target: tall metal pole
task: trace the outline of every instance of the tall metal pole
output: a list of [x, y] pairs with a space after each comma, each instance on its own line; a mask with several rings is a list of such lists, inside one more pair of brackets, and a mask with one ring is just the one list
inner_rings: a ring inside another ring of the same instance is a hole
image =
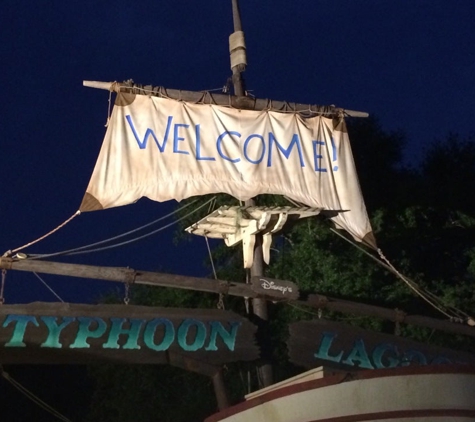
[[[245, 95], [242, 73], [245, 69], [247, 64], [245, 43], [239, 6], [239, 0], [232, 0], [232, 4], [234, 32], [230, 37], [231, 66], [233, 74], [232, 81], [233, 79], [234, 93], [237, 97]], [[273, 370], [270, 361], [271, 354], [268, 321], [269, 320], [267, 303], [265, 299], [253, 298], [252, 303], [253, 313], [258, 319], [260, 343], [261, 343], [262, 362], [258, 365], [259, 382], [263, 388], [273, 384]], [[253, 264], [250, 270], [252, 276], [264, 276], [264, 264], [262, 244], [262, 235], [256, 235]], [[245, 202], [245, 206], [255, 206], [256, 202], [253, 198]]]
[[246, 57], [245, 50], [244, 35], [242, 30], [242, 26], [239, 5], [239, 0], [232, 0], [233, 23], [234, 27], [234, 32], [230, 37], [229, 44], [230, 42], [231, 65], [233, 76], [234, 95], [239, 96], [244, 96], [245, 94], [244, 85], [241, 73], [245, 70], [247, 62]]

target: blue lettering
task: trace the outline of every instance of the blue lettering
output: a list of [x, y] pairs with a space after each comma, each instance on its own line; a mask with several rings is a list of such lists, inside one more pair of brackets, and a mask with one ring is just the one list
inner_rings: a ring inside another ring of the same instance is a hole
[[358, 367], [370, 369], [374, 369], [367, 354], [364, 343], [362, 339], [357, 339], [354, 343], [353, 349], [348, 356], [342, 363], [347, 364], [345, 365], [355, 366], [357, 361], [359, 363]]
[[130, 115], [125, 115], [126, 119], [130, 126], [138, 145], [141, 150], [146, 148], [149, 136], [152, 136], [161, 153], [163, 153], [167, 142], [172, 121], [173, 116], [168, 116], [167, 125], [162, 145], [161, 146], [153, 131], [149, 127], [146, 131], [142, 142], [139, 137], [135, 129], [132, 119]]
[[318, 141], [314, 140], [312, 142], [313, 147], [314, 161], [314, 170], [320, 172], [327, 172], [327, 169], [323, 168], [320, 167], [320, 163], [319, 161], [324, 157], [321, 155], [317, 154], [317, 145], [324, 145], [326, 144], [322, 141]]
[[233, 159], [224, 154], [222, 150], [222, 142], [224, 137], [228, 135], [232, 135], [236, 136], [241, 137], [241, 133], [233, 131], [228, 131], [230, 132], [225, 132], [220, 135], [217, 139], [217, 144], [216, 144], [219, 155], [224, 159], [233, 163], [237, 163], [242, 159], [238, 158]]
[[210, 351], [214, 351], [218, 350], [216, 343], [217, 338], [218, 334], [230, 351], [234, 351], [235, 344], [237, 332], [241, 322], [230, 322], [231, 330], [227, 331], [219, 321], [215, 321], [210, 322], [211, 328], [210, 338], [209, 343], [205, 350]]
[[401, 366], [408, 366], [414, 363], [421, 365], [427, 365], [427, 360], [424, 354], [419, 351], [411, 349], [405, 352], [402, 360], [401, 361]]
[[314, 355], [317, 359], [321, 359], [335, 362], [339, 363], [341, 361], [343, 354], [343, 350], [336, 356], [329, 356], [329, 350], [331, 347], [333, 341], [337, 336], [337, 334], [332, 332], [322, 332], [323, 337], [320, 344], [319, 350]]
[[68, 325], [76, 319], [73, 317], [63, 317], [63, 321], [59, 326], [57, 323], [57, 317], [49, 316], [43, 316], [39, 318], [44, 322], [48, 329], [48, 336], [46, 340], [42, 343], [40, 347], [55, 348], [61, 348], [62, 344], [58, 341], [62, 330]]
[[130, 324], [129, 328], [123, 328], [123, 324], [128, 320], [125, 318], [117, 318], [111, 317], [110, 320], [112, 324], [111, 325], [110, 331], [107, 343], [102, 346], [104, 348], [117, 349], [121, 348], [118, 343], [120, 335], [127, 335], [128, 339], [122, 348], [125, 349], [140, 349], [141, 347], [138, 343], [139, 336], [141, 327], [145, 321], [141, 319], [130, 319]]
[[175, 124], [174, 127], [174, 135], [173, 152], [176, 153], [187, 154], [188, 156], [189, 152], [188, 151], [180, 150], [178, 148], [178, 142], [182, 142], [186, 139], [178, 136], [178, 131], [180, 127], [188, 128], [190, 126], [186, 124]]
[[[79, 325], [78, 332], [74, 343], [70, 345], [70, 348], [90, 348], [90, 344], [86, 341], [90, 338], [99, 338], [105, 333], [107, 326], [102, 318], [94, 317], [78, 317]], [[94, 321], [97, 325], [96, 330], [91, 330], [90, 327]]]
[[275, 142], [279, 151], [282, 152], [286, 159], [288, 160], [293, 148], [296, 144], [298, 152], [300, 161], [300, 167], [305, 167], [300, 141], [298, 134], [294, 134], [290, 143], [286, 150], [277, 140], [272, 132], [269, 132], [269, 153], [268, 158], [267, 167], [272, 167], [272, 147]]
[[[331, 137], [331, 141], [333, 156], [332, 160], [334, 163], [337, 159], [337, 152], [335, 143], [333, 137]], [[334, 171], [338, 171], [338, 165], [335, 165], [333, 168]]]
[[[254, 164], [259, 164], [263, 159], [265, 154], [266, 148], [264, 138], [260, 135], [256, 134], [252, 134], [245, 140], [243, 150], [245, 158], [250, 162]], [[248, 146], [250, 142], [253, 138], [257, 138], [261, 140], [262, 150], [260, 157], [256, 160], [251, 159], [248, 155], [247, 152]]]
[[[195, 351], [203, 347], [205, 341], [206, 333], [206, 328], [203, 322], [194, 319], [185, 319], [178, 329], [177, 337], [179, 345], [186, 351]], [[192, 344], [187, 344], [187, 337], [189, 330], [191, 326], [196, 326], [196, 333], [195, 338]]]
[[[398, 350], [393, 344], [384, 343], [375, 347], [373, 351], [372, 356], [373, 361], [376, 368], [391, 368], [399, 366], [399, 360], [395, 357], [398, 356]], [[392, 352], [392, 356], [387, 357], [388, 366], [383, 363], [383, 358], [386, 351]]]
[[11, 322], [16, 322], [12, 336], [10, 341], [5, 344], [5, 347], [26, 347], [26, 345], [23, 341], [26, 328], [29, 322], [33, 323], [37, 328], [39, 325], [35, 317], [26, 315], [8, 315], [6, 319], [3, 324], [3, 327], [7, 327]]
[[[147, 347], [155, 351], [164, 351], [168, 349], [172, 343], [174, 339], [175, 335], [175, 330], [173, 325], [171, 321], [167, 319], [163, 318], [155, 318], [148, 323], [144, 331], [144, 342]], [[164, 325], [164, 333], [162, 341], [160, 344], [155, 344], [154, 339], [156, 330], [158, 325]]]
[[196, 145], [196, 159], [199, 160], [204, 160], [215, 161], [215, 157], [202, 157], [201, 154], [201, 144], [200, 129], [200, 125], [198, 124], [196, 125], [195, 125]]

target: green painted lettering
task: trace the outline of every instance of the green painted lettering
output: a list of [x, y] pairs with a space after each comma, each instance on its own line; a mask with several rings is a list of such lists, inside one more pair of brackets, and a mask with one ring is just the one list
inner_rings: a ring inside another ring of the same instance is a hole
[[126, 318], [110, 318], [112, 323], [109, 335], [108, 341], [102, 347], [104, 348], [119, 349], [120, 347], [118, 343], [120, 334], [129, 336], [127, 342], [123, 345], [122, 349], [140, 349], [141, 347], [138, 343], [139, 336], [141, 327], [145, 321], [141, 319], [130, 319], [130, 324], [129, 328], [123, 328], [123, 324], [129, 320]]
[[424, 354], [417, 350], [411, 349], [405, 352], [403, 357], [401, 360], [401, 366], [408, 366], [412, 364], [423, 365], [427, 365], [427, 359]]
[[[168, 349], [174, 340], [175, 335], [175, 331], [174, 327], [172, 323], [169, 319], [161, 318], [156, 318], [147, 323], [144, 332], [144, 342], [147, 347], [153, 350], [158, 351], [164, 351]], [[156, 330], [159, 325], [164, 325], [164, 332], [162, 341], [159, 344], [155, 344], [154, 339]]]
[[[184, 351], [195, 351], [203, 347], [205, 341], [206, 333], [206, 327], [203, 322], [199, 321], [195, 319], [185, 319], [182, 323], [178, 329], [177, 337], [178, 343]], [[194, 326], [196, 327], [196, 332], [194, 340], [191, 344], [187, 344], [187, 338], [190, 328]]]
[[353, 348], [346, 360], [342, 361], [345, 365], [356, 366], [356, 362], [359, 362], [358, 366], [361, 368], [374, 369], [373, 365], [371, 363], [367, 353], [365, 347], [364, 343], [362, 339], [355, 340]]
[[[375, 347], [373, 351], [372, 356], [373, 362], [376, 368], [390, 368], [397, 367], [400, 363], [397, 357], [399, 355], [397, 347], [391, 344], [384, 343]], [[386, 351], [390, 351], [392, 356], [386, 356], [388, 364], [386, 366], [383, 362], [383, 358]]]
[[343, 354], [343, 350], [336, 356], [330, 356], [329, 351], [331, 347], [333, 341], [337, 336], [337, 334], [332, 332], [323, 332], [322, 334], [323, 336], [321, 340], [319, 350], [314, 355], [317, 359], [321, 359], [330, 361], [337, 362], [337, 363], [341, 361]]
[[[70, 348], [90, 348], [90, 344], [86, 341], [90, 338], [99, 338], [105, 333], [107, 326], [103, 319], [98, 317], [78, 317], [79, 325], [78, 332], [74, 343], [70, 345]], [[93, 322], [97, 327], [93, 330], [90, 328]]]
[[48, 329], [48, 336], [46, 340], [42, 343], [40, 347], [55, 348], [61, 348], [62, 344], [58, 341], [62, 330], [68, 325], [76, 319], [73, 317], [63, 317], [63, 322], [58, 326], [57, 322], [57, 317], [49, 316], [43, 316], [39, 318], [44, 322]]
[[217, 338], [218, 334], [230, 351], [234, 351], [235, 343], [238, 329], [242, 322], [230, 322], [231, 328], [228, 332], [219, 321], [210, 321], [211, 330], [209, 343], [205, 350], [210, 351], [214, 351], [218, 350], [216, 343]]
[[23, 340], [28, 323], [31, 322], [37, 327], [40, 325], [34, 316], [24, 315], [8, 315], [6, 319], [3, 324], [3, 327], [6, 327], [12, 322], [16, 323], [12, 336], [9, 342], [5, 343], [5, 347], [27, 347]]

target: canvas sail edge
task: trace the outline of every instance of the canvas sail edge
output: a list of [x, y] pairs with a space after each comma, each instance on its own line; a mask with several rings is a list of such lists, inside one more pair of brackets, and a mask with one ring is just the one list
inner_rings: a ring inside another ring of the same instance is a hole
[[242, 200], [262, 194], [274, 194], [285, 195], [309, 206], [330, 210], [346, 210], [334, 217], [334, 221], [359, 241], [374, 244], [374, 239], [359, 185], [343, 115], [303, 117], [297, 112], [275, 112], [267, 110], [238, 110], [228, 107], [190, 103], [164, 98], [119, 92], [116, 101], [98, 159], [80, 209], [86, 211], [98, 210], [132, 203], [144, 196], [156, 201], [179, 200], [192, 196], [223, 192]]
[[100, 210], [104, 209], [102, 205], [94, 196], [87, 192], [86, 192], [84, 196], [80, 206], [79, 209], [80, 212], [86, 212]]
[[298, 112], [312, 114], [337, 115], [342, 114], [347, 117], [364, 118], [369, 117], [369, 113], [365, 112], [340, 108], [333, 106], [324, 106], [312, 104], [305, 104], [278, 100], [262, 99], [246, 96], [240, 96], [224, 94], [206, 91], [192, 91], [177, 89], [171, 89], [160, 86], [137, 84], [130, 80], [123, 82], [106, 82], [83, 80], [83, 86], [92, 88], [105, 90], [118, 93], [132, 93], [138, 95], [154, 96], [188, 102], [194, 103], [211, 104], [225, 106], [230, 106], [237, 109], [278, 111], [283, 112]]

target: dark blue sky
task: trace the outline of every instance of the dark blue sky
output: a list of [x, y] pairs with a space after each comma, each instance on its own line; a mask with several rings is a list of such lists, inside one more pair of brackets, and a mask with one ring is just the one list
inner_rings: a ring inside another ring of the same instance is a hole
[[[221, 87], [229, 76], [228, 36], [232, 31], [231, 0], [114, 2], [80, 1], [35, 2], [30, 0], [2, 0], [0, 5], [0, 71], [2, 82], [0, 113], [0, 181], [0, 253], [36, 238], [63, 221], [78, 209], [102, 142], [107, 114], [107, 92], [82, 87], [82, 80], [120, 81], [131, 78], [136, 82], [190, 90], [209, 90]], [[386, 130], [405, 130], [408, 139], [407, 160], [415, 162], [426, 144], [455, 131], [466, 137], [474, 132], [473, 117], [475, 110], [475, 36], [473, 28], [475, 5], [474, 0], [240, 0], [248, 51], [247, 87], [257, 97], [325, 105], [330, 104], [377, 115]], [[78, 258], [73, 261], [101, 265], [129, 266], [138, 269], [200, 275], [208, 271], [200, 265], [206, 254], [203, 240], [174, 247], [171, 241], [173, 230], [168, 231], [128, 247]], [[170, 211], [173, 205], [141, 200], [137, 204], [115, 209], [83, 214], [54, 236], [29, 250], [35, 253], [54, 252], [104, 239], [146, 223]], [[7, 278], [6, 299], [8, 303], [55, 299], [32, 274], [10, 271]], [[46, 276], [45, 280], [68, 302], [92, 300], [107, 283]]]

